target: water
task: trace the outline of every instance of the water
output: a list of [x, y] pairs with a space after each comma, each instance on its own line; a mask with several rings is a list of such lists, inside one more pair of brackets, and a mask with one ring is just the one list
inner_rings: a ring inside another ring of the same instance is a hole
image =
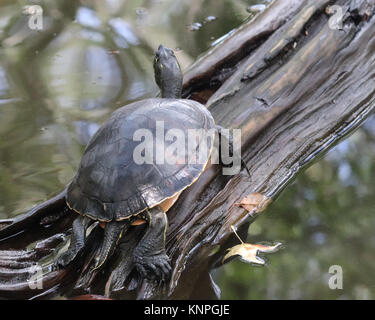
[[[66, 185], [75, 173], [84, 147], [90, 137], [113, 110], [132, 101], [154, 96], [158, 90], [153, 78], [152, 60], [154, 51], [160, 43], [175, 49], [182, 67], [186, 68], [217, 39], [239, 25], [250, 16], [245, 10], [249, 2], [223, 1], [218, 6], [216, 1], [170, 1], [97, 1], [91, 6], [84, 6], [74, 1], [66, 1], [62, 4], [46, 2], [41, 4], [43, 11], [43, 30], [30, 30], [28, 22], [31, 17], [22, 13], [27, 1], [16, 3], [3, 1], [0, 5], [0, 159], [0, 218], [7, 218], [23, 212], [36, 203], [46, 200]], [[188, 28], [195, 23], [202, 25], [198, 32], [193, 32]]]
[[[86, 6], [72, 0], [61, 2], [40, 2], [44, 12], [43, 29], [38, 31], [28, 28], [28, 17], [22, 14], [22, 8], [28, 1], [1, 1], [0, 6], [0, 219], [15, 216], [57, 193], [68, 183], [75, 173], [85, 144], [112, 111], [132, 101], [154, 96], [158, 90], [153, 80], [152, 58], [154, 50], [161, 43], [175, 49], [183, 70], [213, 44], [250, 17], [247, 7], [268, 2], [239, 0], [147, 0], [111, 0], [82, 3], [94, 3]], [[374, 176], [375, 123], [372, 121], [350, 138], [331, 151], [326, 158], [312, 167], [281, 195], [280, 199], [251, 227], [249, 241], [282, 240], [287, 244], [285, 250], [270, 256], [271, 264], [268, 268], [251, 268], [247, 265], [236, 261], [228, 265], [215, 275], [225, 298], [372, 298], [375, 294], [370, 275], [374, 269], [373, 248], [375, 241], [372, 231], [375, 225], [374, 211], [375, 203], [373, 182]], [[328, 267], [334, 264], [342, 265], [344, 272], [344, 290], [330, 290], [327, 285]], [[190, 30], [192, 25], [199, 26], [196, 31]]]

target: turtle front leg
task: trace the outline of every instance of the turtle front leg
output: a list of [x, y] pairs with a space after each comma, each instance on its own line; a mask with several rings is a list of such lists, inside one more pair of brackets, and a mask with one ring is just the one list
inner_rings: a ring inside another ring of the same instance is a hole
[[145, 233], [145, 234], [137, 246], [134, 251], [134, 261], [137, 269], [143, 278], [146, 278], [152, 280], [160, 280], [165, 282], [170, 276], [171, 269], [170, 260], [165, 251], [166, 232], [168, 224], [165, 212], [159, 207], [155, 207], [144, 212], [142, 217], [148, 222], [149, 226]]
[[70, 243], [68, 250], [59, 257], [55, 263], [55, 266], [63, 268], [73, 261], [83, 248], [85, 243], [86, 235], [85, 237], [86, 231], [92, 220], [86, 217], [80, 215], [79, 217], [75, 219], [72, 225], [72, 233]]

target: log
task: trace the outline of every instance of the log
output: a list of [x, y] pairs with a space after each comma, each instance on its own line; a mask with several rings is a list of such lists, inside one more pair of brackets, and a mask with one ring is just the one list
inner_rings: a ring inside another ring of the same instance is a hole
[[[243, 232], [247, 232], [248, 225], [304, 170], [357, 128], [374, 112], [375, 85], [373, 68], [375, 64], [375, 0], [327, 1], [294, 0], [273, 2], [268, 9], [238, 29], [196, 62], [185, 73], [184, 96], [205, 103], [219, 125], [228, 128], [241, 129], [242, 155], [250, 169], [250, 176], [243, 172], [233, 176], [224, 176], [219, 165], [210, 165], [194, 185], [183, 192], [168, 214], [167, 252], [172, 260], [173, 273], [170, 282], [163, 286], [141, 279], [133, 269], [131, 254], [123, 256], [116, 253], [101, 273], [89, 272], [96, 245], [102, 235], [100, 228], [94, 228], [90, 234], [89, 246], [81, 259], [67, 269], [55, 271], [50, 268], [50, 259], [68, 236], [73, 214], [65, 209], [63, 192], [49, 203], [41, 204], [25, 215], [14, 220], [0, 221], [0, 288], [0, 297], [49, 298], [59, 294], [72, 296], [87, 292], [101, 294], [105, 292], [114, 298], [165, 299], [215, 298], [219, 293], [209, 274], [210, 270], [221, 266], [226, 249], [234, 245], [232, 226]], [[28, 281], [32, 275], [32, 266], [42, 259], [48, 261], [43, 268], [43, 289], [30, 289]], [[130, 254], [142, 233], [142, 228], [133, 228], [120, 244]], [[243, 205], [249, 197], [257, 200], [250, 206]], [[35, 243], [31, 249], [24, 249], [27, 243]], [[331, 22], [339, 16], [339, 24]]]

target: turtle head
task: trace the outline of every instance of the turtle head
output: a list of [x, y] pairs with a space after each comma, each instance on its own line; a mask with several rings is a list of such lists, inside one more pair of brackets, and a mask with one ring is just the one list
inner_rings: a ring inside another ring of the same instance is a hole
[[155, 80], [161, 91], [162, 98], [181, 98], [182, 87], [182, 83], [183, 77], [182, 72], [174, 52], [170, 49], [160, 45], [158, 49], [155, 54], [154, 63]]

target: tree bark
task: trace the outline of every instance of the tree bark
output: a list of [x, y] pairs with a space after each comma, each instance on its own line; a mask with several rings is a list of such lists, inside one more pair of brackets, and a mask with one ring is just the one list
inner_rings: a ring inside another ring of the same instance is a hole
[[[185, 73], [184, 96], [205, 103], [219, 125], [228, 128], [242, 129], [242, 155], [250, 169], [250, 177], [244, 172], [234, 176], [223, 176], [218, 165], [209, 166], [194, 185], [183, 192], [168, 214], [167, 252], [172, 260], [174, 274], [165, 288], [140, 279], [132, 269], [132, 261], [117, 254], [99, 277], [87, 271], [102, 232], [98, 227], [90, 233], [88, 249], [80, 261], [64, 270], [54, 271], [44, 267], [43, 289], [30, 289], [28, 280], [34, 274], [33, 263], [54, 254], [56, 247], [68, 237], [69, 227], [74, 216], [66, 209], [63, 192], [49, 202], [38, 206], [22, 217], [0, 223], [0, 266], [0, 297], [51, 297], [59, 293], [69, 296], [77, 294], [87, 285], [93, 292], [113, 291], [114, 297], [149, 299], [161, 298], [168, 299], [214, 298], [217, 291], [209, 275], [210, 270], [221, 265], [226, 249], [234, 244], [231, 225], [246, 233], [248, 226], [280, 193], [303, 170], [357, 128], [374, 112], [375, 76], [375, 0], [330, 1], [286, 0], [273, 2], [267, 10], [234, 32], [200, 59]], [[133, 228], [120, 246], [130, 253], [142, 232], [142, 228]], [[241, 201], [251, 194], [256, 200], [252, 206], [241, 206]], [[342, 11], [342, 20], [338, 27], [332, 25], [333, 18], [339, 17]], [[123, 279], [118, 277], [119, 269], [128, 271]], [[77, 287], [72, 289], [77, 278], [75, 269], [80, 271]], [[28, 243], [34, 243], [33, 249], [24, 249]], [[114, 284], [111, 279], [122, 279]]]

